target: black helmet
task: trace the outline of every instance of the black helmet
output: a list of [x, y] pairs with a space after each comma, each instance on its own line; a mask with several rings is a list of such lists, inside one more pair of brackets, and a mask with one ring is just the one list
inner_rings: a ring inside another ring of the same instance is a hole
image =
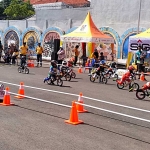
[[51, 63], [51, 65], [57, 65], [59, 63], [55, 60], [52, 60]]

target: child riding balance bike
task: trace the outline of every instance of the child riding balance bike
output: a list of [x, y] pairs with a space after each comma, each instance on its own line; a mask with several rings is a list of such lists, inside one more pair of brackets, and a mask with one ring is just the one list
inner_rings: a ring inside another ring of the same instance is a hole
[[62, 86], [63, 85], [63, 81], [61, 79], [61, 75], [57, 73], [58, 70], [57, 65], [57, 61], [53, 60], [52, 59], [50, 69], [48, 75], [44, 80], [43, 82], [45, 83], [46, 82], [49, 84], [54, 85], [54, 82], [57, 81], [57, 85]]
[[20, 73], [24, 72], [25, 74], [29, 74], [29, 69], [27, 67], [26, 60], [26, 56], [22, 55], [20, 57], [21, 60], [20, 65], [18, 68], [18, 72]]
[[134, 71], [135, 69], [132, 65], [128, 67], [128, 71], [127, 72], [123, 74], [122, 78], [117, 80], [117, 86], [119, 89], [123, 89], [125, 87], [129, 85], [129, 92], [131, 92], [131, 91], [139, 89], [139, 87], [138, 83], [136, 83], [134, 82], [135, 78], [135, 74]]

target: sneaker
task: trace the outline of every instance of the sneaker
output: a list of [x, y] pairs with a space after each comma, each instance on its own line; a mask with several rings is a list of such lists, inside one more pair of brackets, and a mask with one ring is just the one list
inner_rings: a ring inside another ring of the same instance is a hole
[[44, 79], [43, 81], [45, 84], [46, 80], [46, 79]]

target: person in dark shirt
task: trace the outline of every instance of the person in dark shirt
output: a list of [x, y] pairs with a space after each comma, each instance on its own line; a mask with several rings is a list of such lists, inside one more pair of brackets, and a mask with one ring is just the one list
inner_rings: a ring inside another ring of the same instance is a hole
[[98, 59], [99, 55], [97, 50], [96, 48], [93, 54], [95, 59]]
[[97, 49], [96, 48], [92, 54], [93, 61], [94, 63], [94, 65], [97, 69], [98, 65], [98, 63], [97, 65], [99, 56]]
[[100, 61], [105, 60], [105, 59], [102, 51], [100, 54]]

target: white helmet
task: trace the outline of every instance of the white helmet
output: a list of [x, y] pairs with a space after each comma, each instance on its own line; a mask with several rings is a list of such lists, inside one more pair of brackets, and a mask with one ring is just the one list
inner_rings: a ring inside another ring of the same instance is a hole
[[150, 86], [150, 82], [147, 82], [146, 84], [149, 88]]
[[63, 65], [67, 65], [67, 61], [63, 61], [62, 64]]

